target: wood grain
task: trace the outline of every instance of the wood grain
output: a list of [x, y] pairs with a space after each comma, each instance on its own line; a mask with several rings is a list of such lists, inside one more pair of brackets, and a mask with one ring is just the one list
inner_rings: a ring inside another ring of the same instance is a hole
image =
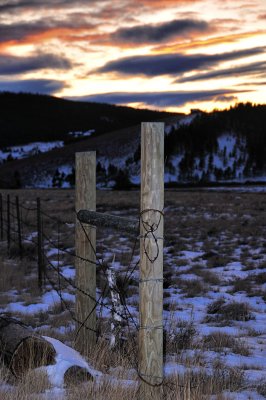
[[[151, 386], [161, 384], [163, 379], [163, 265], [163, 218], [160, 212], [144, 210], [157, 210], [162, 211], [164, 206], [164, 123], [142, 123], [141, 142], [141, 202], [142, 222], [140, 226], [140, 321], [139, 346], [139, 372], [142, 379], [140, 386], [140, 398], [147, 400], [154, 399], [162, 399], [162, 386]], [[158, 228], [152, 234], [146, 232], [151, 227], [155, 228], [158, 224]]]
[[[96, 267], [94, 263], [96, 260], [95, 252], [96, 248], [96, 228], [88, 225], [83, 227], [80, 222], [76, 218], [75, 246], [76, 250], [76, 255], [92, 262], [84, 261], [79, 258], [75, 258], [76, 276], [76, 286], [90, 295], [93, 299], [86, 295], [77, 290], [76, 296], [76, 317], [78, 321], [82, 322], [86, 321], [82, 328], [78, 322], [76, 327], [78, 332], [75, 347], [83, 354], [87, 355], [91, 347], [95, 345], [96, 341], [96, 312], [95, 308], [96, 290]], [[76, 178], [75, 207], [77, 212], [81, 209], [96, 211], [96, 152], [82, 152], [76, 154]], [[89, 237], [89, 241], [86, 235]]]

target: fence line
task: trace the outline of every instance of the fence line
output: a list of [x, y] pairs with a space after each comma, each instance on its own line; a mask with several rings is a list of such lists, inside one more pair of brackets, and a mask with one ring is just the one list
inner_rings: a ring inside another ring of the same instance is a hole
[[[44, 248], [45, 244], [49, 244], [59, 252], [61, 252], [71, 257], [80, 259], [86, 262], [92, 262], [92, 260], [87, 258], [81, 257], [70, 251], [62, 247], [59, 242], [55, 243], [45, 232], [43, 226], [43, 217], [48, 217], [53, 220], [55, 220], [55, 218], [42, 210], [40, 199], [36, 199], [37, 207], [28, 208], [23, 206], [18, 196], [16, 202], [10, 201], [10, 195], [7, 196], [6, 204], [3, 200], [2, 194], [0, 194], [0, 201], [1, 211], [6, 210], [7, 218], [0, 218], [1, 227], [0, 229], [3, 230], [3, 240], [9, 237], [10, 244], [7, 248], [7, 251], [11, 244], [19, 248], [21, 239], [22, 250], [26, 243], [33, 244], [36, 254], [36, 260], [38, 267], [38, 283], [40, 288], [44, 289], [44, 277], [48, 280], [51, 286], [58, 294], [62, 302], [69, 311], [69, 307], [66, 307], [67, 304], [60, 293], [60, 290], [49, 275], [49, 270], [55, 273], [59, 277], [63, 279], [71, 288], [81, 293], [91, 299], [97, 307], [98, 305], [105, 308], [110, 312], [114, 311], [112, 306], [108, 306], [105, 302], [100, 300], [107, 288], [106, 286], [98, 300], [78, 286], [70, 279], [64, 276], [60, 270], [52, 264], [49, 258], [48, 258]], [[18, 229], [18, 225], [12, 224], [10, 218], [12, 214], [10, 211], [10, 204], [16, 204], [18, 201], [18, 206], [21, 211], [33, 212], [35, 214], [36, 224], [28, 223], [25, 219], [22, 212], [18, 214], [20, 230]], [[103, 273], [106, 277], [107, 264], [97, 258], [94, 264], [98, 267], [98, 271]], [[41, 234], [37, 234], [35, 239], [29, 236], [29, 232], [31, 232], [25, 228], [40, 230]], [[39, 256], [41, 256], [42, 263], [49, 267], [49, 269], [43, 268], [39, 275]], [[72, 319], [80, 325], [84, 325], [84, 321], [77, 320], [77, 318], [73, 318], [74, 314], [72, 311]], [[132, 316], [126, 318], [124, 314], [119, 315], [125, 320], [130, 319], [135, 322]], [[116, 286], [115, 291], [122, 297], [121, 291]], [[57, 219], [56, 220], [57, 223], [66, 225], [68, 224]], [[11, 254], [10, 251], [7, 253], [10, 258]], [[91, 315], [86, 315], [87, 320]], [[26, 251], [23, 251], [22, 255], [25, 255]], [[81, 222], [82, 230], [84, 227]], [[39, 236], [41, 239], [39, 242]]]
[[[76, 153], [76, 241], [75, 245], [76, 253], [72, 255], [75, 261], [76, 277], [75, 284], [60, 271], [60, 253], [69, 254], [65, 249], [60, 249], [60, 227], [62, 223], [42, 210], [40, 198], [37, 198], [36, 208], [20, 207], [18, 197], [15, 203], [10, 204], [10, 194], [7, 195], [6, 213], [7, 225], [7, 249], [10, 257], [11, 234], [16, 233], [21, 257], [23, 253], [22, 231], [21, 226], [27, 226], [23, 220], [20, 210], [35, 213], [36, 223], [36, 241], [31, 239], [35, 236], [28, 234], [25, 240], [35, 244], [37, 250], [38, 268], [38, 283], [40, 290], [44, 288], [45, 278], [51, 286], [57, 292], [62, 304], [69, 310], [72, 319], [76, 324], [76, 338], [78, 349], [87, 355], [90, 346], [95, 344], [98, 335], [96, 327], [96, 308], [103, 307], [126, 322], [129, 332], [133, 323], [138, 333], [139, 341], [139, 361], [137, 369], [140, 380], [139, 397], [148, 400], [158, 400], [162, 398], [164, 381], [163, 370], [163, 245], [164, 238], [163, 229], [163, 216], [164, 181], [163, 177], [164, 161], [163, 149], [164, 137], [163, 123], [143, 123], [142, 128], [141, 140], [142, 144], [141, 169], [141, 210], [138, 221], [130, 220], [125, 230], [136, 235], [130, 262], [123, 281], [127, 282], [135, 271], [138, 265], [140, 266], [140, 279], [139, 283], [140, 297], [140, 321], [138, 326], [124, 300], [123, 305], [123, 313], [119, 311], [112, 302], [110, 307], [104, 300], [106, 287], [97, 300], [96, 291], [96, 265], [109, 284], [109, 290], [115, 290], [122, 300], [123, 295], [117, 286], [113, 287], [110, 283], [109, 265], [98, 259], [96, 251], [96, 229], [87, 223], [96, 224], [99, 213], [91, 214], [92, 220], [88, 219], [88, 210], [95, 210], [96, 176], [96, 159], [95, 152], [85, 153]], [[54, 247], [58, 252], [57, 267], [52, 263], [46, 253], [47, 245], [54, 243], [44, 232], [44, 218], [51, 218], [57, 225], [57, 242]], [[62, 285], [63, 281], [76, 291], [76, 311], [74, 315], [67, 305], [62, 292]], [[105, 229], [111, 225], [119, 229], [123, 228], [126, 218], [116, 218], [101, 215]], [[140, 239], [140, 258], [132, 268], [132, 263], [137, 239]], [[10, 206], [16, 204], [16, 215], [11, 212]], [[13, 220], [13, 231], [11, 227], [11, 216]], [[5, 207], [0, 203], [2, 213]], [[51, 275], [56, 277], [57, 285]]]
[[[61, 220], [58, 218], [48, 214], [43, 208], [39, 199], [39, 214], [37, 213], [38, 209], [38, 202], [36, 198], [36, 207], [27, 207], [21, 202], [19, 198], [13, 202], [9, 194], [5, 200], [3, 196], [0, 192], [0, 231], [4, 233], [1, 237], [2, 242], [7, 240], [9, 234], [10, 249], [7, 255], [12, 257], [12, 246], [15, 246], [19, 251], [19, 231], [21, 236], [22, 258], [27, 255], [25, 248], [26, 243], [33, 245], [36, 255], [36, 273], [38, 270], [38, 251], [40, 251], [38, 239], [38, 219], [41, 215], [41, 235], [42, 239], [41, 254], [43, 261], [46, 267], [42, 272], [42, 279], [41, 286], [42, 290], [51, 288], [56, 291], [60, 299], [61, 304], [69, 314], [71, 319], [77, 325], [76, 336], [76, 340], [81, 328], [91, 332], [92, 329], [85, 324], [90, 317], [90, 313], [82, 320], [78, 319], [76, 314], [64, 297], [62, 293], [67, 287], [79, 292], [94, 302], [95, 310], [98, 309], [98, 318], [101, 314], [101, 309], [105, 309], [110, 314], [115, 313], [119, 315], [125, 325], [129, 337], [134, 342], [133, 349], [133, 356], [134, 366], [138, 372], [138, 346], [136, 336], [140, 330], [140, 326], [132, 315], [126, 304], [124, 293], [117, 285], [114, 289], [123, 301], [123, 313], [119, 313], [112, 305], [108, 304], [104, 301], [105, 293], [108, 287], [107, 272], [109, 267], [108, 263], [96, 257], [95, 264], [97, 268], [97, 273], [102, 273], [106, 281], [104, 286], [98, 298], [92, 296], [74, 283], [72, 279], [65, 276], [60, 269], [60, 265], [55, 266], [51, 261], [47, 255], [47, 247], [53, 248], [64, 255], [69, 256], [74, 259], [78, 258], [86, 262], [92, 262], [93, 260], [87, 258], [81, 257], [63, 246], [58, 239], [58, 230], [57, 233], [57, 242], [46, 234], [44, 220], [47, 218], [58, 225], [69, 228], [69, 223]], [[140, 259], [133, 263], [137, 244], [140, 238], [138, 234], [134, 239], [129, 261], [124, 272], [121, 288], [127, 285], [135, 271], [139, 267]], [[11, 216], [10, 205], [15, 205], [18, 202], [20, 213], [13, 216], [19, 218], [20, 232], [16, 218], [11, 224]], [[139, 225], [146, 225], [146, 241], [150, 231], [154, 235], [154, 227], [148, 227], [147, 222], [143, 220], [144, 212], [139, 215]], [[142, 374], [139, 373], [139, 377], [145, 385], [150, 385], [149, 380], [154, 379], [154, 375]], [[93, 330], [97, 340], [101, 337], [106, 338], [106, 334], [101, 334], [101, 326]], [[67, 234], [67, 238], [74, 235], [74, 232]], [[164, 378], [160, 386], [166, 384]], [[8, 215], [8, 197], [9, 199], [9, 218]], [[85, 229], [84, 224], [80, 221], [81, 226]], [[38, 273], [37, 273], [37, 280], [40, 284]], [[125, 352], [129, 351], [125, 345]], [[149, 254], [146, 248], [145, 253]], [[31, 222], [35, 218], [35, 223]], [[59, 283], [58, 276], [60, 279], [60, 286]], [[158, 385], [151, 385], [155, 387]]]

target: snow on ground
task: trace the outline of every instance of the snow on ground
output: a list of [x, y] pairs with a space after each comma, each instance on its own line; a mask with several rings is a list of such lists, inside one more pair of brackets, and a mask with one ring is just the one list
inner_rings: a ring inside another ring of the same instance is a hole
[[[167, 352], [164, 369], [166, 376], [191, 372], [203, 372], [211, 376], [214, 372], [214, 366], [218, 361], [226, 368], [239, 368], [244, 371], [245, 385], [237, 392], [228, 393], [229, 398], [246, 400], [251, 399], [258, 400], [262, 398], [254, 389], [261, 381], [266, 381], [266, 312], [264, 275], [261, 284], [256, 283], [261, 274], [266, 273], [265, 237], [257, 234], [260, 223], [251, 230], [255, 236], [244, 236], [246, 226], [241, 224], [241, 230], [230, 236], [228, 230], [236, 220], [241, 223], [242, 219], [250, 224], [254, 223], [254, 209], [247, 210], [239, 215], [231, 209], [231, 201], [241, 202], [241, 196], [234, 193], [228, 199], [228, 204], [218, 212], [216, 208], [206, 208], [201, 211], [201, 221], [208, 227], [206, 237], [198, 235], [201, 227], [196, 225], [187, 233], [185, 223], [189, 217], [191, 222], [199, 217], [198, 210], [184, 204], [180, 206], [171, 205], [166, 207], [165, 214], [170, 216], [175, 229], [181, 224], [180, 236], [174, 231], [170, 243], [166, 240], [164, 251], [165, 281], [168, 285], [164, 290], [164, 317], [166, 329], [176, 335], [176, 342], [183, 332], [190, 334], [193, 344], [189, 344], [175, 352]], [[97, 257], [103, 256], [109, 266], [118, 274], [121, 281], [128, 275], [127, 264], [122, 253], [131, 254], [131, 248], [127, 237], [108, 231], [97, 239]], [[8, 292], [13, 300], [1, 311], [28, 316], [49, 311], [61, 301], [60, 296], [48, 286], [46, 293], [35, 299], [35, 304], [28, 304], [20, 300], [18, 291]], [[62, 251], [59, 252], [61, 262], [57, 261], [58, 251], [52, 247], [46, 247], [46, 254], [53, 266], [59, 269], [63, 277], [74, 281], [75, 275], [74, 266]], [[55, 386], [62, 386], [62, 372], [71, 364], [72, 356], [59, 345], [57, 365], [51, 367], [48, 372]], [[127, 306], [134, 319], [134, 323], [138, 323], [138, 267], [129, 277], [133, 280], [127, 288], [129, 294], [126, 300]], [[222, 300], [227, 304], [241, 304], [237, 313], [241, 313], [246, 303], [250, 310], [247, 316], [239, 319], [237, 314], [232, 317], [224, 316], [221, 311], [215, 313], [207, 312], [211, 304]], [[220, 333], [223, 340], [228, 336], [234, 341], [234, 346], [215, 343], [208, 348], [208, 340]], [[107, 295], [104, 299], [107, 308], [97, 307], [97, 312], [101, 312], [101, 316], [109, 322], [111, 315], [110, 299]], [[61, 294], [62, 298], [73, 305], [75, 301], [74, 292], [64, 289]], [[133, 208], [115, 212], [116, 215], [131, 215], [137, 211]], [[62, 325], [53, 330], [62, 334], [69, 328]], [[217, 233], [211, 232], [210, 228], [215, 220]], [[134, 255], [131, 265], [132, 269], [139, 257]], [[101, 291], [98, 287], [97, 298], [101, 298]], [[250, 281], [252, 285], [252, 292], [247, 289]], [[227, 223], [227, 229], [222, 227], [222, 223]], [[191, 333], [187, 332], [188, 327], [192, 327]], [[113, 254], [117, 256], [113, 262]], [[70, 230], [75, 226], [69, 225]], [[32, 237], [37, 233], [33, 232]]]
[[69, 368], [73, 366], [77, 366], [83, 368], [88, 371], [90, 375], [96, 378], [102, 376], [101, 372], [94, 370], [77, 351], [65, 345], [60, 341], [47, 336], [43, 336], [45, 340], [52, 344], [56, 352], [56, 362], [54, 365], [50, 365], [46, 367], [41, 367], [41, 369], [46, 371], [51, 382], [54, 387], [63, 387], [64, 383], [64, 374]]
[[63, 292], [59, 294], [54, 290], [50, 290], [52, 291], [47, 292], [40, 298], [38, 303], [25, 305], [24, 303], [20, 302], [12, 302], [8, 304], [6, 308], [2, 310], [3, 312], [20, 313], [18, 314], [33, 315], [42, 312], [46, 312], [50, 310], [56, 304], [61, 302], [60, 294], [64, 301], [68, 301], [73, 302], [75, 301], [75, 296], [69, 293]]

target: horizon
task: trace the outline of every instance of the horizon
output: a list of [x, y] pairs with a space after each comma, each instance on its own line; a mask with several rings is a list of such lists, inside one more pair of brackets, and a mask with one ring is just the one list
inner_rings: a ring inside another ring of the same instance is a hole
[[266, 32], [265, 27], [266, 9], [264, 0], [238, 0], [234, 2], [226, 0], [169, 0], [165, 2], [158, 0], [145, 0], [138, 4], [132, 0], [92, 0], [88, 2], [84, 0], [47, 0], [44, 5], [38, 0], [12, 0], [7, 3], [0, 3], [0, 91], [21, 92], [50, 95], [68, 100], [99, 102], [162, 111], [189, 113], [191, 109], [199, 109], [203, 111], [224, 110], [239, 103], [265, 104], [266, 64], [265, 54]]
[[136, 110], [143, 110], [159, 112], [165, 112], [188, 115], [194, 112], [198, 111], [204, 113], [210, 113], [227, 111], [232, 108], [236, 108], [240, 105], [256, 107], [266, 106], [266, 103], [253, 103], [249, 101], [243, 102], [236, 102], [233, 104], [228, 105], [221, 108], [216, 107], [212, 109], [206, 110], [199, 108], [192, 108], [186, 112], [173, 111], [169, 111], [160, 109], [144, 107], [140, 107], [123, 104], [106, 103], [102, 102], [97, 102], [90, 100], [79, 98], [74, 99], [65, 97], [61, 97], [51, 94], [42, 93], [34, 92], [18, 92], [4, 91], [0, 90], [0, 94], [22, 95], [45, 96], [61, 100], [69, 101], [73, 102], [90, 103], [102, 104], [111, 105], [119, 107], [127, 107], [132, 108]]

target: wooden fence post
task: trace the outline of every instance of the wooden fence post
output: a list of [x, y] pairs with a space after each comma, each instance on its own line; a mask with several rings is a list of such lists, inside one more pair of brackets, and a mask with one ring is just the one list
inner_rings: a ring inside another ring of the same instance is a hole
[[10, 196], [8, 193], [7, 198], [7, 245], [8, 255], [10, 252], [11, 236], [10, 230], [11, 232], [10, 219]]
[[21, 226], [20, 213], [19, 202], [19, 198], [20, 197], [16, 196], [16, 213], [17, 221], [18, 237], [18, 241], [19, 247], [20, 259], [22, 256], [22, 250], [23, 252], [22, 245]]
[[[96, 342], [96, 257], [96, 228], [88, 225], [82, 225], [76, 217], [75, 247], [76, 249], [76, 257], [75, 261], [76, 273], [76, 286], [85, 292], [89, 294], [89, 296], [77, 290], [76, 297], [76, 307], [77, 331], [76, 348], [83, 354], [87, 355]], [[76, 154], [76, 184], [75, 203], [76, 212], [82, 209], [96, 211], [96, 152], [81, 152]]]
[[3, 232], [3, 200], [1, 192], [0, 195], [0, 222], [1, 228], [0, 226], [1, 232], [1, 240], [2, 242], [4, 237]]
[[37, 199], [37, 231], [38, 237], [37, 241], [38, 259], [38, 285], [40, 289], [42, 289], [43, 279], [44, 281], [43, 270], [43, 245], [42, 228], [41, 209], [41, 204], [39, 196]]
[[163, 390], [162, 386], [163, 378], [163, 217], [162, 213], [164, 205], [164, 123], [142, 123], [141, 132], [141, 210], [140, 233], [140, 320], [139, 343], [139, 363], [140, 387], [139, 389], [140, 399], [151, 400], [162, 399]]

